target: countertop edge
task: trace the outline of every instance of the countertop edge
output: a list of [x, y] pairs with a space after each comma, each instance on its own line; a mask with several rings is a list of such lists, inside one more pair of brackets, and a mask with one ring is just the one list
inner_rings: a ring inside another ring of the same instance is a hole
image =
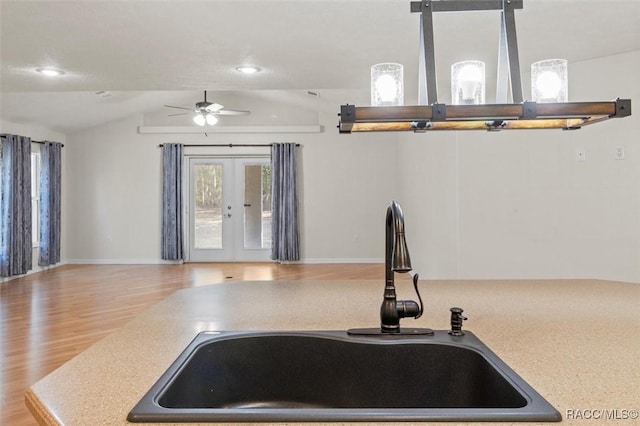
[[25, 394], [24, 399], [25, 404], [28, 409], [39, 425], [63, 426], [57, 419], [56, 419], [42, 402], [35, 394], [30, 387]]

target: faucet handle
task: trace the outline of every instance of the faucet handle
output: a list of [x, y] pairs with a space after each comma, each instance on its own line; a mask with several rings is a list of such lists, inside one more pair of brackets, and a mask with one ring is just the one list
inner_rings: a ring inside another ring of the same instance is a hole
[[418, 273], [415, 273], [412, 278], [415, 291], [417, 295], [419, 302], [419, 313], [413, 319], [417, 319], [421, 317], [423, 313], [424, 309], [424, 305], [420, 294], [418, 288], [418, 283], [419, 277]]
[[416, 292], [419, 302], [416, 302], [412, 300], [400, 300], [396, 302], [396, 306], [399, 318], [412, 318], [417, 319], [421, 317], [423, 313], [424, 308], [423, 304], [418, 288], [418, 281], [419, 277], [417, 273], [412, 276], [414, 288]]

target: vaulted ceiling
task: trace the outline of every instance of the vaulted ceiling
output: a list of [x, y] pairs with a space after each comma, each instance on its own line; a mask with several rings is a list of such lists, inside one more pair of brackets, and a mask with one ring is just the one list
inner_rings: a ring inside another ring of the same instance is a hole
[[[381, 62], [404, 63], [407, 94], [417, 91], [419, 15], [410, 13], [408, 0], [171, 0], [102, 1], [98, 0], [44, 1], [2, 0], [0, 4], [1, 118], [17, 122], [33, 121], [63, 132], [70, 132], [117, 118], [124, 115], [158, 109], [165, 103], [192, 103], [198, 101], [202, 91], [290, 90], [368, 90], [370, 65]], [[570, 63], [640, 49], [640, 0], [524, 0], [524, 9], [516, 11], [521, 67], [525, 70], [534, 61], [555, 57], [567, 58]], [[434, 20], [439, 80], [448, 80], [450, 64], [465, 59], [479, 59], [487, 62], [487, 76], [495, 75], [499, 16], [498, 12], [436, 13]], [[66, 71], [65, 75], [55, 79], [46, 78], [33, 70], [51, 65]], [[244, 64], [254, 64], [262, 68], [261, 72], [249, 76], [238, 73], [234, 68]], [[103, 99], [94, 93], [108, 90], [114, 95]]]

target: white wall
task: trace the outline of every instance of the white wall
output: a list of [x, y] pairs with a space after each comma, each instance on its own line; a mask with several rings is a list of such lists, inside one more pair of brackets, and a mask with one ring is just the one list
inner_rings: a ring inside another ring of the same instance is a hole
[[67, 262], [120, 259], [133, 262], [159, 258], [160, 236], [160, 178], [161, 174], [160, 151], [157, 147], [158, 143], [148, 136], [136, 134], [140, 118], [135, 116], [130, 118], [69, 136], [67, 146], [69, 186], [68, 209], [70, 225], [67, 229], [69, 245]]
[[[555, 130], [489, 133], [483, 132], [462, 132], [442, 134], [402, 134], [399, 143], [399, 180], [402, 187], [408, 237], [416, 270], [428, 278], [596, 278], [640, 282], [640, 113], [630, 117], [612, 120], [576, 131], [566, 132]], [[636, 79], [640, 72], [640, 51], [569, 65], [570, 101], [580, 101], [631, 98], [635, 109], [640, 99], [640, 87]], [[625, 160], [614, 160], [617, 146], [625, 146]], [[577, 149], [586, 150], [586, 162], [576, 162]]]
[[304, 218], [304, 257], [309, 260], [349, 259], [356, 260], [384, 260], [384, 232], [386, 208], [390, 201], [400, 195], [397, 183], [397, 136], [392, 134], [339, 135], [336, 128], [339, 106], [335, 105], [334, 114], [321, 114], [321, 121], [325, 126], [325, 132], [303, 140]]
[[[396, 135], [339, 135], [336, 128], [339, 104], [326, 109], [333, 111], [320, 114], [319, 121], [324, 127], [324, 132], [315, 134], [233, 134], [179, 135], [137, 134], [137, 127], [145, 121], [142, 116], [133, 117], [69, 136], [66, 149], [69, 181], [68, 213], [70, 225], [67, 229], [69, 243], [68, 262], [136, 262], [151, 263], [160, 261], [160, 237], [161, 151], [157, 144], [168, 142], [179, 142], [187, 144], [296, 142], [301, 144], [300, 153], [301, 176], [302, 256], [307, 262], [346, 261], [380, 261], [384, 254], [384, 216], [387, 203], [396, 196], [397, 156]], [[211, 149], [211, 153], [248, 153], [248, 150]], [[260, 153], [270, 152], [259, 148]]]
[[[43, 141], [45, 140], [66, 143], [66, 135], [35, 124], [15, 123], [4, 120], [0, 120], [0, 133], [12, 134], [30, 137], [32, 140]], [[64, 147], [62, 153], [62, 179], [61, 186], [62, 198], [61, 203], [62, 225], [63, 229], [67, 227], [65, 221], [66, 213], [67, 178], [65, 165], [67, 161]], [[66, 235], [63, 231], [61, 238], [61, 259], [63, 263], [66, 257], [67, 243]], [[38, 264], [38, 252], [36, 247], [33, 251], [33, 268], [29, 273], [37, 272], [43, 269]], [[39, 144], [32, 144], [32, 151], [39, 151]]]
[[[63, 153], [63, 258], [71, 262], [160, 262], [160, 143], [247, 143], [300, 142], [301, 168], [302, 257], [308, 262], [381, 260], [383, 256], [384, 211], [391, 198], [400, 200], [406, 217], [407, 239], [416, 271], [426, 278], [597, 278], [640, 282], [640, 113], [571, 132], [547, 131], [402, 134], [391, 133], [339, 135], [335, 127], [340, 103], [364, 104], [365, 100], [335, 91], [327, 96], [314, 124], [324, 125], [323, 134], [235, 134], [177, 135], [137, 134], [137, 125], [148, 124], [140, 115], [67, 136], [30, 126], [2, 123], [2, 131], [65, 142]], [[640, 69], [640, 51], [570, 65], [570, 100], [599, 100], [630, 97], [636, 105], [640, 96], [637, 80]], [[617, 146], [625, 146], [626, 160], [613, 160]], [[575, 162], [576, 149], [586, 150], [586, 162]]]

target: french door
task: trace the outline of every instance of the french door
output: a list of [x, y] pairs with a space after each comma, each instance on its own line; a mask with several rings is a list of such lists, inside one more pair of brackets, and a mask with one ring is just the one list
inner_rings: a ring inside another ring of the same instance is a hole
[[194, 262], [237, 261], [266, 261], [270, 260], [271, 242], [271, 174], [269, 158], [235, 158], [191, 157], [188, 161], [188, 201], [187, 206], [188, 230], [188, 260]]

